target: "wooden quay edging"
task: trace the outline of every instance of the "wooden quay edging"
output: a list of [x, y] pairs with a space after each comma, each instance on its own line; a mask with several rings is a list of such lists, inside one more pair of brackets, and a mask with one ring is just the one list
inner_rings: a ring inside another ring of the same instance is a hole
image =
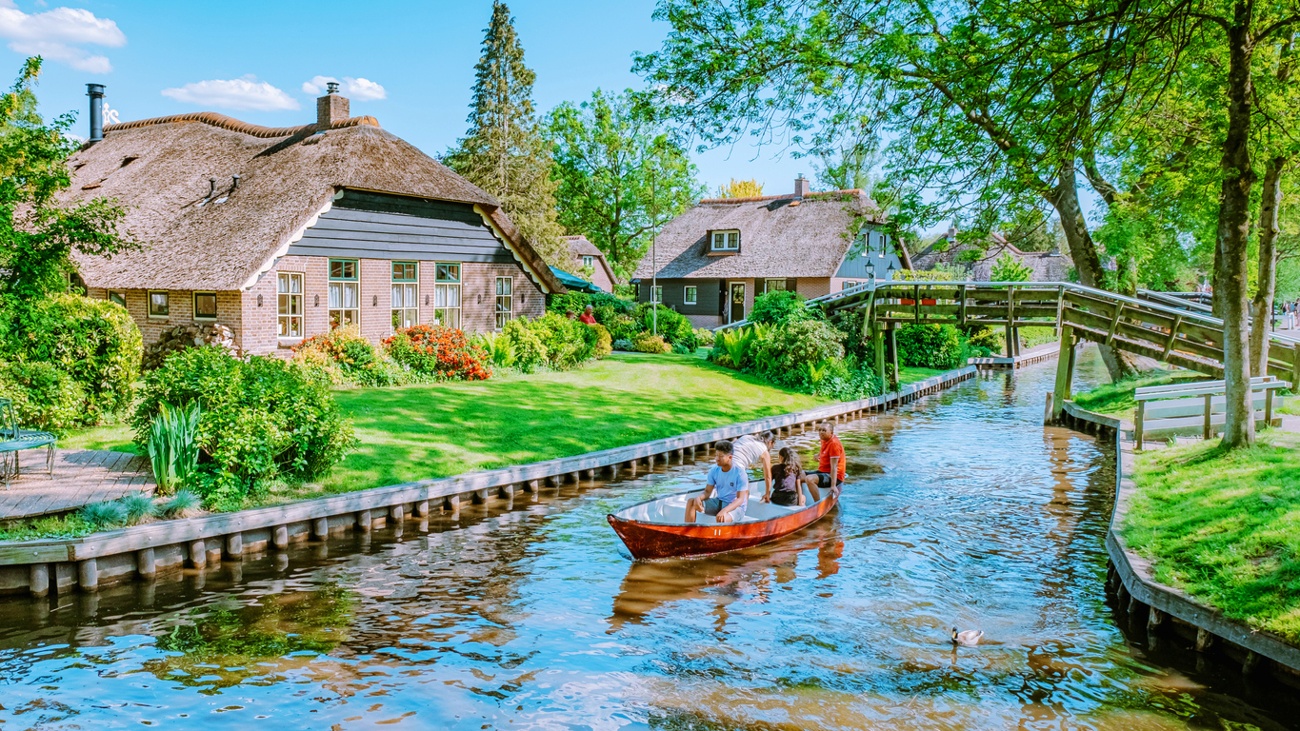
[[635, 476], [641, 463], [652, 470], [657, 460], [684, 462], [702, 448], [706, 455], [716, 441], [770, 429], [786, 437], [825, 419], [840, 423], [908, 403], [975, 376], [977, 368], [967, 365], [906, 386], [889, 394], [710, 429], [628, 446], [511, 467], [364, 490], [255, 509], [134, 526], [73, 539], [0, 542], [0, 593], [27, 593], [39, 597], [76, 588], [90, 593], [107, 584], [139, 579], [148, 580], [186, 568], [201, 569], [251, 553], [286, 549], [290, 543], [326, 539], [330, 534], [354, 530], [365, 532], [389, 522], [426, 518], [433, 508], [457, 511], [464, 500], [480, 503], [494, 497], [509, 499], [517, 492], [534, 493], [543, 487], [594, 478], [598, 469], [614, 480], [624, 473]]
[[1048, 343], [1036, 347], [1024, 353], [1011, 356], [993, 356], [968, 358], [967, 363], [983, 369], [1017, 369], [1056, 358], [1059, 354], [1059, 346], [1054, 343]]
[[1117, 485], [1113, 510], [1105, 541], [1109, 562], [1105, 587], [1107, 594], [1115, 599], [1117, 608], [1128, 616], [1130, 626], [1144, 626], [1149, 643], [1156, 643], [1164, 635], [1176, 634], [1185, 637], [1199, 654], [1216, 649], [1220, 655], [1239, 663], [1243, 673], [1249, 676], [1268, 664], [1276, 678], [1290, 685], [1300, 685], [1300, 648], [1273, 634], [1253, 629], [1241, 622], [1224, 617], [1221, 611], [1198, 601], [1179, 589], [1162, 584], [1153, 578], [1150, 561], [1129, 550], [1120, 530], [1135, 490], [1133, 445], [1125, 434], [1133, 429], [1128, 422], [1094, 413], [1067, 401], [1064, 422], [1115, 440]]

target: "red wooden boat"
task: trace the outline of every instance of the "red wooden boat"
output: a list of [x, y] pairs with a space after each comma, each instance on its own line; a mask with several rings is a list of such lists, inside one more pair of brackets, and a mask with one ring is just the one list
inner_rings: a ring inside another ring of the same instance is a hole
[[608, 521], [635, 559], [654, 559], [699, 556], [736, 550], [777, 540], [816, 522], [836, 507], [843, 485], [823, 490], [821, 500], [801, 508], [795, 506], [787, 507], [761, 502], [763, 484], [758, 482], [751, 485], [745, 520], [737, 523], [715, 523], [712, 517], [700, 514], [694, 524], [684, 523], [686, 500], [701, 493], [699, 488], [639, 503], [607, 516]]

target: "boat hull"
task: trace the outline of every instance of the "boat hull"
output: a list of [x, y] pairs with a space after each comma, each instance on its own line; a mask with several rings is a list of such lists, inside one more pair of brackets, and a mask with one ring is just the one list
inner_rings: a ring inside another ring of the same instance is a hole
[[[843, 486], [837, 486], [817, 504], [800, 511], [769, 520], [737, 523], [725, 523], [705, 522], [693, 524], [671, 524], [646, 522], [623, 518], [615, 514], [606, 515], [608, 522], [624, 543], [633, 557], [638, 560], [702, 556], [742, 549], [778, 540], [818, 521], [836, 507]], [[701, 516], [702, 520], [711, 521], [707, 516]]]

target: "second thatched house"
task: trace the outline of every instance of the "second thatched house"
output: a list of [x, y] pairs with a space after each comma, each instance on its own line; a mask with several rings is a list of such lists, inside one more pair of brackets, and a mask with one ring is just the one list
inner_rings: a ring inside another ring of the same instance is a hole
[[547, 266], [520, 235], [492, 196], [381, 127], [372, 116], [349, 117], [349, 102], [333, 89], [318, 99], [316, 123], [286, 128], [265, 128], [206, 111], [96, 127], [103, 86], [91, 85], [91, 139], [71, 159], [73, 197], [114, 197], [128, 208], [124, 226], [143, 247], [108, 258], [79, 257], [77, 264], [90, 296], [118, 301], [133, 315], [148, 344], [174, 325], [223, 325], [230, 328], [242, 353], [281, 354], [304, 339], [342, 325], [357, 326], [362, 334], [376, 341], [400, 327], [435, 322], [471, 331], [499, 330], [511, 317], [541, 315], [547, 293], [563, 290]]
[[1071, 281], [1075, 277], [1072, 259], [1060, 250], [1041, 252], [1023, 251], [1010, 242], [1001, 233], [992, 232], [984, 245], [957, 242], [956, 229], [950, 229], [946, 236], [942, 236], [912, 256], [915, 267], [918, 271], [933, 269], [941, 265], [947, 269], [964, 271], [963, 277], [971, 281], [991, 281], [994, 263], [1004, 256], [1008, 256], [1029, 267], [1032, 281], [1045, 282], [1060, 282]]
[[590, 272], [589, 281], [604, 292], [613, 293], [616, 278], [603, 252], [584, 236], [564, 236], [569, 249], [572, 263], [572, 268], [568, 270], [586, 277]]
[[745, 319], [757, 295], [774, 290], [793, 290], [809, 299], [870, 281], [892, 279], [894, 271], [911, 267], [906, 254], [884, 230], [876, 205], [860, 189], [811, 193], [807, 180], [799, 177], [793, 194], [745, 198], [706, 199], [668, 223], [658, 235], [651, 250], [640, 263], [634, 277], [640, 301], [658, 301], [688, 316], [697, 327], [715, 327]]

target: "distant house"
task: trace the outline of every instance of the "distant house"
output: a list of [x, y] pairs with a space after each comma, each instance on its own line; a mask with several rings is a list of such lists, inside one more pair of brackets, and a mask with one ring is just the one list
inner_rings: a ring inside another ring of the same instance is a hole
[[990, 281], [993, 264], [1004, 255], [1009, 255], [1029, 267], [1032, 272], [1032, 281], [1047, 282], [1062, 282], [1070, 280], [1074, 272], [1073, 260], [1066, 254], [1057, 250], [1046, 252], [1025, 252], [1012, 244], [1000, 233], [991, 233], [987, 244], [982, 246], [971, 243], [957, 243], [955, 230], [950, 229], [947, 236], [940, 237], [912, 257], [915, 270], [930, 270], [941, 264], [965, 269], [970, 281]]
[[581, 275], [587, 268], [592, 271], [590, 282], [605, 292], [613, 294], [616, 278], [603, 252], [582, 235], [564, 237], [569, 247], [573, 264], [567, 271]]
[[892, 279], [894, 271], [911, 265], [883, 230], [876, 205], [860, 189], [812, 193], [805, 178], [799, 177], [793, 194], [733, 199], [706, 199], [668, 223], [656, 238], [654, 247], [638, 265], [634, 278], [640, 301], [647, 302], [654, 298], [688, 316], [699, 327], [712, 327], [743, 320], [752, 309], [755, 296], [771, 290], [793, 290], [810, 299], [875, 279]]
[[70, 160], [74, 198], [115, 197], [127, 207], [125, 226], [144, 248], [107, 258], [79, 257], [76, 264], [91, 296], [119, 301], [134, 316], [148, 344], [173, 325], [222, 324], [232, 329], [242, 353], [282, 354], [303, 339], [341, 325], [354, 325], [375, 341], [404, 326], [436, 322], [473, 331], [497, 330], [510, 318], [543, 314], [546, 294], [563, 288], [502, 211], [498, 200], [383, 128], [372, 116], [349, 117], [349, 101], [332, 90], [317, 100], [317, 122], [296, 127], [268, 129], [206, 111], [92, 128], [90, 140]]

